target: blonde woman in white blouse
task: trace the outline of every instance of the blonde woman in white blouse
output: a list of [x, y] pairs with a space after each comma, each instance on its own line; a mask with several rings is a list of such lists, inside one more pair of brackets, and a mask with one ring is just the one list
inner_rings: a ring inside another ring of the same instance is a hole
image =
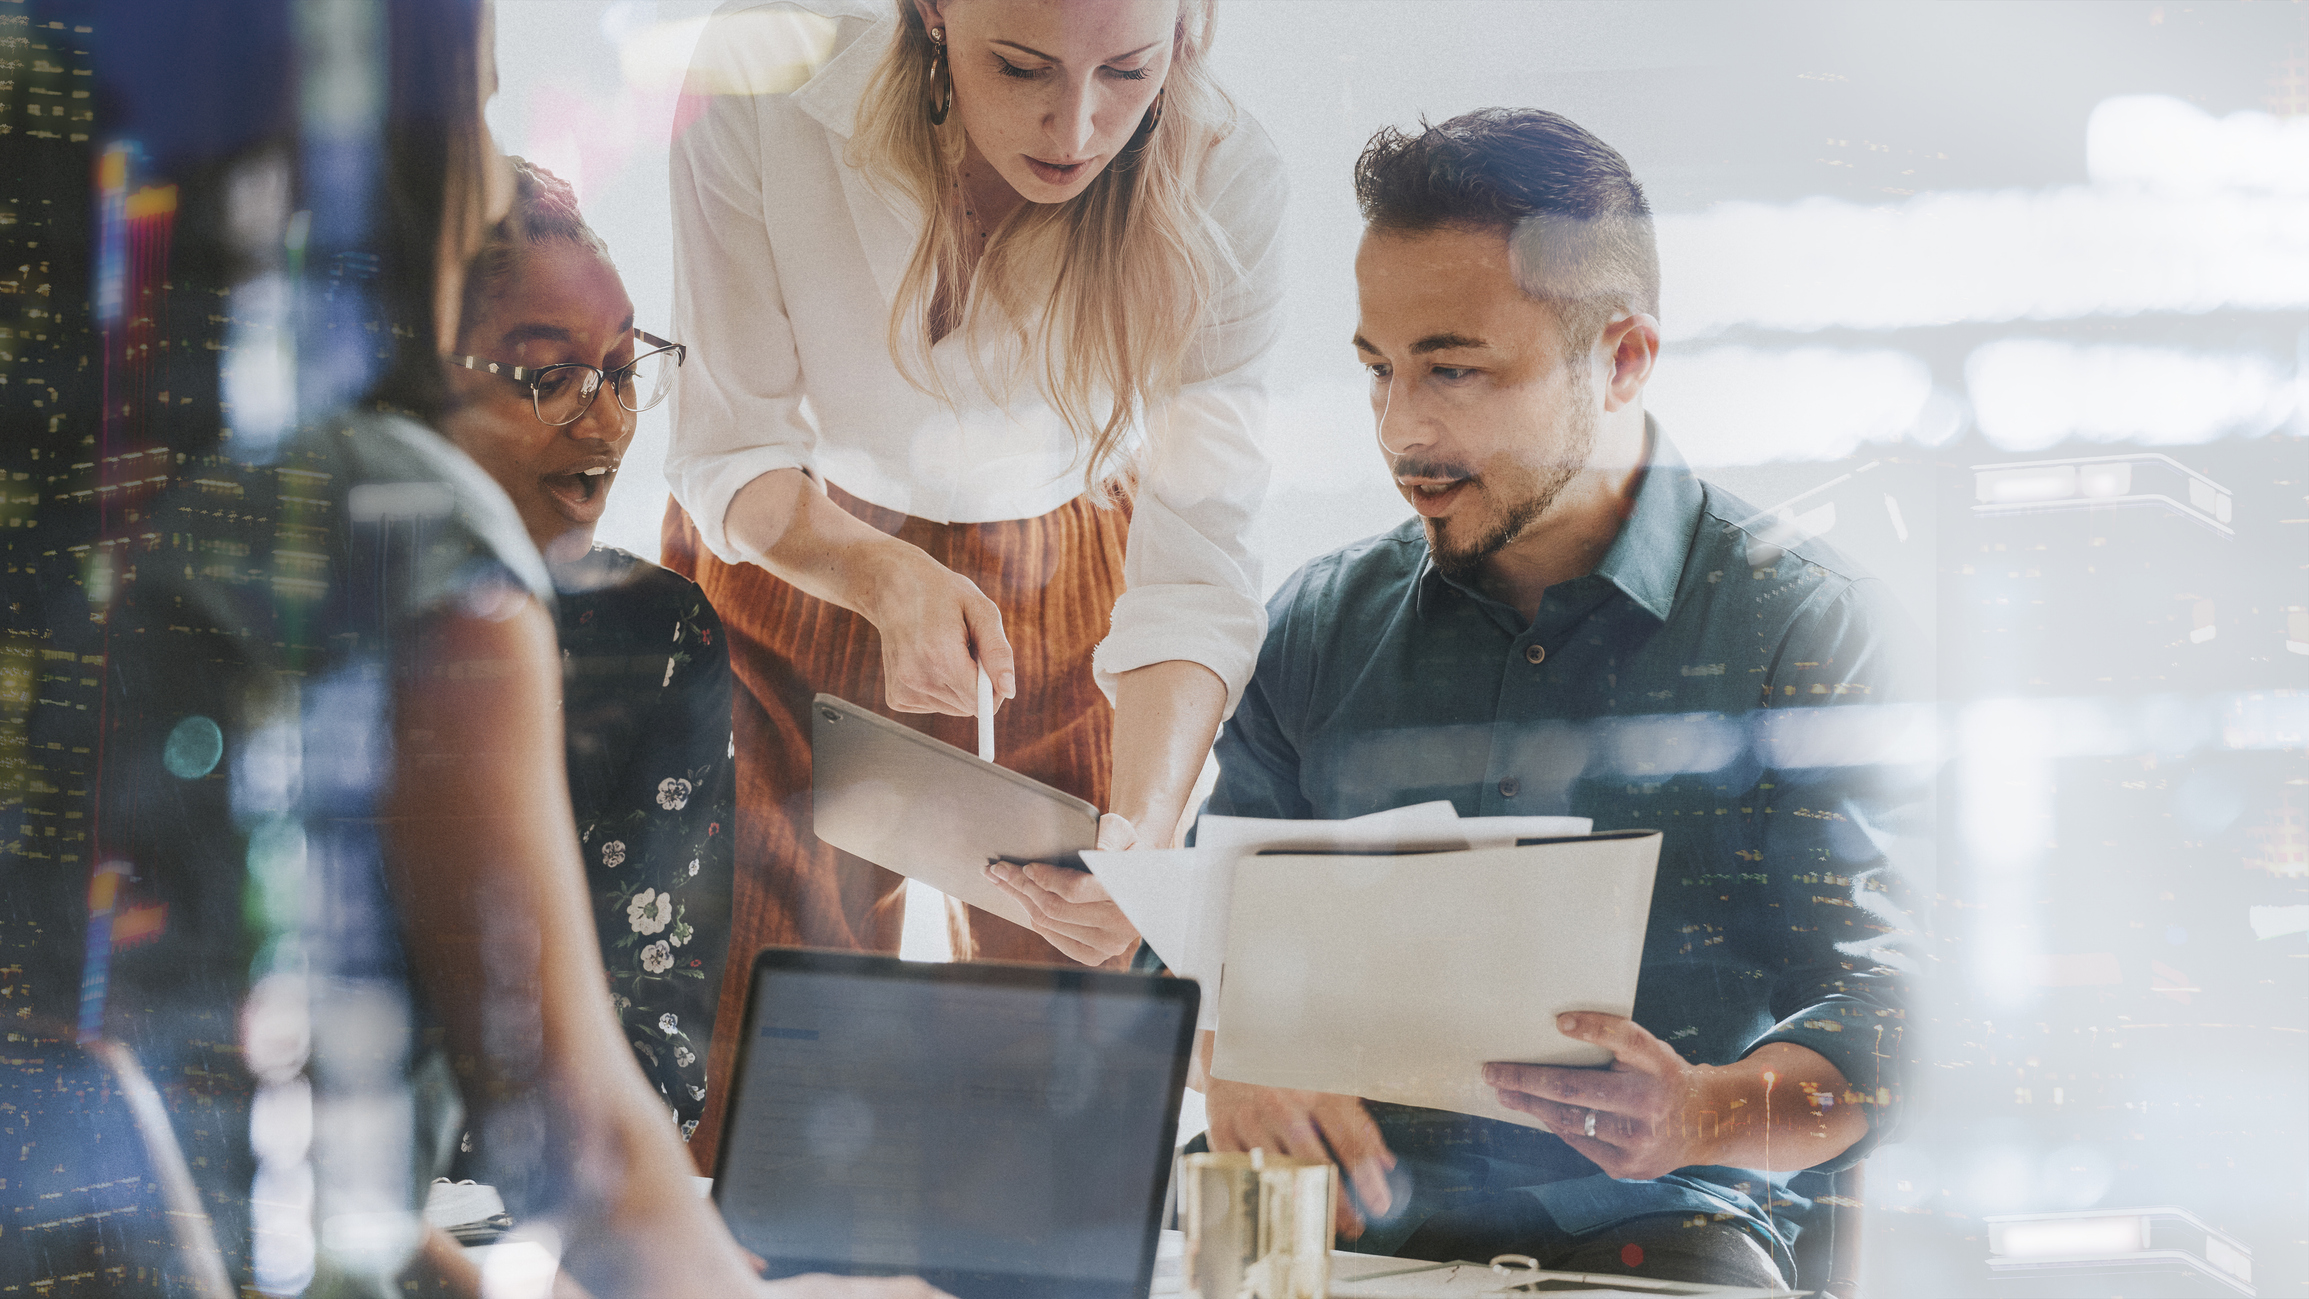
[[[1265, 132], [1235, 111], [1209, 77], [1212, 0], [805, 0], [798, 4], [732, 0], [701, 37], [672, 152], [676, 334], [693, 348], [674, 399], [665, 562], [700, 582], [725, 621], [738, 680], [739, 878], [723, 1022], [734, 1025], [752, 951], [777, 942], [895, 951], [904, 899], [901, 878], [820, 844], [808, 830], [808, 699], [820, 689], [883, 709], [936, 736], [972, 748], [978, 663], [996, 682], [1000, 761], [1107, 808], [1102, 843], [1169, 845], [1215, 732], [1247, 681], [1265, 625], [1248, 531], [1266, 484], [1263, 362], [1278, 324], [1283, 175]], [[1100, 962], [1126, 959], [1138, 937], [1088, 875], [1000, 869], [1040, 921], [1033, 934], [978, 911], [950, 918], [960, 956]]]

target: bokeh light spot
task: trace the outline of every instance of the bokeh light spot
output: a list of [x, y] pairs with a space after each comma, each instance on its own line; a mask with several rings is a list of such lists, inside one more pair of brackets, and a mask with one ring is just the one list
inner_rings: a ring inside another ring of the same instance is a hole
[[206, 716], [194, 715], [183, 719], [171, 730], [165, 745], [163, 759], [166, 769], [173, 775], [186, 780], [198, 779], [207, 775], [215, 768], [223, 753], [223, 736], [218, 725]]

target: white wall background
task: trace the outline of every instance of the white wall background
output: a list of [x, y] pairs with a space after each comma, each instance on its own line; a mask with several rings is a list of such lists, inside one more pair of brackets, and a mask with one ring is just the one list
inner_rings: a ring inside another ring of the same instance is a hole
[[[2102, 437], [2181, 445], [2282, 427], [2308, 406], [2296, 357], [2217, 356], [2170, 345], [2121, 354], [2064, 347], [2016, 390], [1992, 349], [1943, 374], [1888, 335], [1964, 322], [2015, 326], [2144, 313], [2283, 309], [2309, 302], [2309, 119], [2210, 113], [2176, 97], [2111, 98], [2089, 119], [2013, 120], [2000, 134], [2040, 139], [2045, 183], [1971, 190], [1886, 186], [1855, 202], [1829, 154], [1947, 151], [1822, 135], [1820, 146], [1739, 137], [1750, 126], [1795, 134], [1777, 88], [1847, 75], [1807, 71], [1783, 38], [1827, 13], [1801, 5], [1623, 4], [1523, 0], [1223, 0], [1215, 59], [1226, 87], [1274, 137], [1292, 177], [1288, 318], [1275, 360], [1274, 487], [1262, 539], [1270, 587], [1307, 558], [1408, 516], [1380, 473], [1353, 354], [1351, 254], [1359, 232], [1347, 176], [1371, 130], [1495, 104], [1543, 104], [1571, 115], [1623, 151], [1660, 209], [1667, 355], [1647, 397], [1690, 458], [1739, 486], [1743, 465], [1834, 460], [1873, 444], [1938, 445], [1976, 417], [1992, 442], [2027, 451], [2059, 439], [2078, 401], [2104, 411]], [[643, 322], [665, 322], [671, 285], [664, 169], [673, 95], [709, 0], [501, 0], [498, 9], [501, 91], [490, 113], [502, 145], [568, 177], [618, 260]], [[603, 540], [652, 557], [663, 507], [664, 412], [646, 415], [601, 529]], [[1902, 39], [1900, 7], [1877, 6], [1881, 41]], [[2203, 391], [2209, 380], [2225, 394], [2209, 407], [2171, 394]], [[1924, 72], [1949, 52], [1924, 48], [1915, 55]]]

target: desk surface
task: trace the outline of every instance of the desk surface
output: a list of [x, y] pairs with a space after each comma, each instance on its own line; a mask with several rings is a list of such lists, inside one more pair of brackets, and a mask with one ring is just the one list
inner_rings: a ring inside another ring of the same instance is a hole
[[[1556, 1282], [1547, 1293], [1582, 1294], [1598, 1299], [1616, 1295], [1653, 1299], [1690, 1296], [1694, 1299], [1794, 1299], [1795, 1293], [1547, 1272], [1501, 1277], [1478, 1264], [1436, 1264], [1332, 1250], [1330, 1299], [1453, 1299], [1457, 1297], [1516, 1295], [1515, 1284], [1535, 1280]], [[467, 1251], [488, 1277], [507, 1282], [543, 1282], [554, 1271], [554, 1257], [537, 1243], [515, 1239], [500, 1245], [468, 1245]], [[1149, 1299], [1174, 1299], [1181, 1294], [1182, 1233], [1166, 1229], [1161, 1235]], [[695, 1178], [700, 1197], [710, 1195], [712, 1179]]]
[[[1330, 1299], [1454, 1299], [1459, 1296], [1510, 1296], [1526, 1292], [1514, 1288], [1530, 1281], [1551, 1282], [1548, 1294], [1582, 1295], [1602, 1299], [1608, 1296], [1635, 1296], [1644, 1299], [1796, 1299], [1796, 1292], [1715, 1286], [1553, 1272], [1522, 1273], [1506, 1278], [1477, 1263], [1438, 1264], [1333, 1250], [1331, 1254]], [[1184, 1238], [1178, 1231], [1163, 1231], [1150, 1299], [1170, 1299], [1181, 1294], [1180, 1265]]]

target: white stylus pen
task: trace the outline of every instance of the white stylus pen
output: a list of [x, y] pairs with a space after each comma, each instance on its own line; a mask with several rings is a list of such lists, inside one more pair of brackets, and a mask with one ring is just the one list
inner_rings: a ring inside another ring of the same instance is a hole
[[994, 761], [994, 695], [991, 680], [984, 668], [980, 665], [977, 675], [977, 752], [981, 759], [990, 762]]

